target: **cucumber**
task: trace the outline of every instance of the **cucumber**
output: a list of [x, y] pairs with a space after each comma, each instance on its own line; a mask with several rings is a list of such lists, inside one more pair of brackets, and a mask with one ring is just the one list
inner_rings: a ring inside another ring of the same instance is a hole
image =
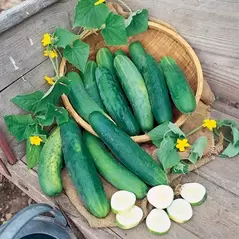
[[99, 89], [100, 95], [107, 110], [110, 115], [117, 125], [128, 134], [131, 135], [137, 135], [139, 132], [139, 126], [136, 120], [133, 115], [126, 99], [121, 89], [116, 81], [116, 78], [112, 75], [110, 71], [105, 68], [99, 66], [96, 71], [96, 81]]
[[146, 219], [146, 225], [148, 229], [152, 234], [157, 235], [162, 235], [166, 234], [169, 230], [171, 226], [171, 222], [168, 215], [167, 214], [164, 210], [160, 209], [153, 209], [149, 214]]
[[100, 174], [117, 189], [129, 191], [135, 194], [138, 199], [144, 198], [148, 190], [146, 184], [134, 174], [125, 167], [117, 160], [115, 159], [105, 146], [99, 139], [88, 132], [84, 131], [83, 135], [84, 141], [89, 151]]
[[66, 75], [71, 81], [71, 90], [68, 96], [71, 102], [71, 103], [76, 111], [84, 120], [88, 121], [89, 114], [95, 111], [104, 112], [91, 98], [90, 96], [85, 89], [84, 86], [83, 82], [79, 75], [75, 72], [70, 72]]
[[143, 74], [145, 82], [148, 92], [151, 105], [153, 114], [157, 122], [157, 123], [161, 124], [167, 121], [172, 121], [173, 116], [172, 115], [172, 108], [168, 90], [164, 76], [163, 72], [160, 70], [156, 62], [152, 56], [148, 55], [146, 55], [145, 59], [146, 59], [144, 71], [144, 74]]
[[84, 85], [86, 90], [89, 95], [98, 105], [101, 109], [105, 111], [105, 108], [103, 103], [100, 97], [99, 91], [97, 86], [95, 77], [95, 73], [97, 66], [96, 62], [94, 61], [88, 61], [88, 62], [86, 65], [84, 75]]
[[122, 50], [121, 49], [117, 50], [114, 54], [114, 56], [121, 55], [127, 56], [125, 52]]
[[193, 206], [198, 206], [204, 203], [207, 197], [207, 195], [206, 190], [204, 186], [198, 183], [185, 183], [187, 184], [183, 184], [182, 187], [180, 194], [182, 197], [183, 198], [187, 201]]
[[43, 192], [48, 196], [56, 196], [60, 193], [62, 192], [62, 182], [61, 175], [60, 175], [63, 164], [62, 151], [62, 145], [60, 133], [60, 129], [56, 128], [48, 138], [42, 149], [40, 156], [38, 167], [38, 176], [40, 185]]
[[160, 185], [150, 189], [147, 194], [147, 198], [150, 204], [156, 208], [160, 209], [164, 209], [170, 206], [173, 201], [174, 197], [174, 193], [172, 188], [170, 186], [164, 185]]
[[117, 192], [113, 194], [111, 200], [111, 204], [112, 212], [114, 212], [116, 214], [123, 214], [127, 212], [131, 209], [132, 209], [136, 202], [136, 197], [132, 192], [124, 191], [117, 191]]
[[181, 113], [188, 114], [194, 112], [196, 108], [196, 102], [194, 94], [186, 78], [184, 73], [173, 58], [169, 57], [163, 57], [159, 63], [163, 70], [166, 80], [167, 85], [172, 99], [176, 107]]
[[141, 129], [145, 132], [150, 131], [153, 127], [153, 121], [154, 121], [151, 109], [148, 93], [142, 76], [136, 67], [130, 59], [126, 56], [119, 55], [114, 58], [114, 65], [121, 84], [124, 91], [129, 100], [134, 112], [134, 114], [138, 122]]
[[106, 144], [117, 158], [132, 172], [138, 176], [146, 183], [152, 186], [163, 184], [167, 184], [167, 178], [166, 174], [162, 168], [154, 161], [152, 157], [148, 154], [136, 143], [125, 133], [116, 126], [106, 117], [102, 114], [98, 112], [94, 112], [89, 116], [90, 123], [92, 127], [98, 135], [102, 141]]
[[80, 129], [74, 120], [70, 119], [67, 123], [61, 125], [61, 135], [63, 148], [64, 160], [71, 179], [84, 205], [89, 211], [92, 214], [96, 217], [102, 218], [108, 215], [110, 209], [110, 205], [105, 193], [102, 183], [97, 173], [93, 160], [90, 155], [84, 143], [83, 144], [82, 134]]

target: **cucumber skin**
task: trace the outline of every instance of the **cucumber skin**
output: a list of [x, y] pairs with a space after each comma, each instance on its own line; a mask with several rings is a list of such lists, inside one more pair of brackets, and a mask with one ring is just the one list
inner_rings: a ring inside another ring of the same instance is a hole
[[97, 86], [95, 77], [95, 73], [97, 66], [96, 62], [94, 61], [88, 61], [85, 68], [84, 77], [83, 79], [85, 88], [90, 97], [96, 102], [101, 109], [105, 111], [105, 107], [100, 97], [99, 91]]
[[122, 50], [121, 49], [117, 50], [115, 53], [114, 51], [114, 56], [121, 55], [127, 56], [127, 54]]
[[110, 183], [115, 187], [120, 190], [124, 190], [129, 191], [135, 194], [137, 199], [141, 199], [145, 197], [147, 193], [148, 189], [147, 185], [140, 179], [134, 174], [126, 168], [112, 156], [103, 143], [99, 139], [88, 132], [84, 131], [83, 136], [84, 141], [89, 151], [100, 174]]
[[42, 149], [40, 156], [38, 167], [38, 176], [40, 185], [43, 192], [48, 196], [56, 196], [60, 193], [62, 192], [62, 187], [61, 170], [63, 166], [62, 149], [62, 144], [60, 134], [60, 129], [56, 128], [48, 138]]
[[182, 113], [188, 114], [194, 112], [196, 108], [196, 102], [194, 94], [190, 86], [187, 81], [184, 73], [173, 58], [169, 57], [163, 57], [159, 63], [161, 67], [163, 70], [168, 88], [172, 99], [174, 103], [178, 110]]
[[142, 179], [146, 183], [151, 186], [155, 186], [163, 184], [168, 184], [166, 173], [161, 169], [159, 165], [155, 162], [151, 156], [150, 156], [136, 143], [126, 134], [116, 126], [102, 114], [98, 112], [94, 112], [90, 115], [89, 119], [92, 127], [99, 136], [102, 141], [106, 144], [117, 158], [132, 172]]
[[150, 131], [153, 127], [154, 121], [151, 109], [148, 93], [142, 76], [136, 67], [130, 59], [126, 56], [119, 55], [114, 58], [114, 65], [122, 87], [133, 109], [136, 118], [138, 122], [141, 129], [145, 132]]
[[71, 90], [69, 94], [68, 95], [69, 98], [71, 103], [76, 111], [82, 118], [88, 122], [88, 118], [91, 112], [98, 111], [103, 113], [103, 111], [91, 98], [85, 89], [84, 86], [83, 82], [79, 75], [75, 72], [69, 72], [67, 75], [68, 78], [71, 79]]
[[95, 216], [101, 218], [105, 217], [110, 211], [110, 205], [105, 193], [102, 183], [97, 173], [93, 160], [90, 155], [83, 141], [82, 134], [80, 129], [76, 123], [71, 119], [66, 123], [61, 126], [61, 135], [63, 147], [64, 160], [71, 179], [79, 195], [81, 200], [86, 208]]
[[167, 121], [172, 121], [173, 117], [172, 112], [172, 107], [170, 99], [168, 90], [164, 76], [163, 72], [161, 71], [153, 57], [147, 54], [145, 58], [146, 60], [144, 68], [144, 74], [143, 74], [148, 92], [151, 105], [153, 114], [157, 122], [157, 123], [161, 124]]
[[96, 71], [96, 81], [99, 89], [100, 95], [107, 110], [112, 118], [120, 128], [130, 135], [138, 135], [139, 131], [139, 126], [136, 120], [133, 115], [125, 97], [121, 89], [118, 85], [116, 81], [116, 78], [114, 78], [110, 71], [105, 68], [99, 66]]

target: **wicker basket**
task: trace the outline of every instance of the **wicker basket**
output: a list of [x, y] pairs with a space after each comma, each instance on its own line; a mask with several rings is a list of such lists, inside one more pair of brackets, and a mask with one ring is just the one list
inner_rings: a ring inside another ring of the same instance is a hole
[[[145, 32], [136, 36], [129, 38], [129, 43], [136, 41], [140, 41], [144, 47], [146, 51], [154, 57], [158, 61], [164, 56], [170, 56], [174, 58], [185, 73], [187, 79], [195, 94], [196, 101], [197, 105], [202, 95], [203, 85], [203, 75], [201, 65], [198, 58], [193, 50], [189, 44], [172, 28], [167, 24], [160, 21], [154, 20], [156, 21], [149, 21], [149, 29]], [[95, 60], [96, 52], [101, 48], [106, 46], [106, 45], [101, 35], [99, 34], [90, 33], [89, 35], [85, 37], [84, 41], [90, 45], [90, 59]], [[85, 121], [77, 113], [72, 106], [67, 96], [63, 95], [62, 99], [64, 104], [66, 108], [79, 125], [91, 133], [95, 135], [96, 134], [90, 125]], [[178, 126], [180, 126], [185, 123], [185, 122], [190, 115], [181, 114], [174, 106], [173, 113], [174, 123]], [[135, 142], [140, 143], [150, 141], [149, 135], [145, 134], [144, 135], [134, 136], [132, 138]], [[67, 66], [66, 61], [67, 60], [63, 59], [60, 66], [60, 75], [63, 76], [67, 70]], [[108, 48], [113, 52], [119, 49], [123, 49], [124, 51], [128, 52], [128, 46], [114, 46]]]

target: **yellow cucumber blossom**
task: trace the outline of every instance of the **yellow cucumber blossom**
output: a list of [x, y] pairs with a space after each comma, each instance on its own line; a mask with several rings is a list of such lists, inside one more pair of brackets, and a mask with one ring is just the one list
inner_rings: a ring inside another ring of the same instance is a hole
[[31, 136], [30, 139], [30, 143], [33, 145], [39, 146], [43, 140], [38, 136]]
[[50, 34], [46, 33], [45, 33], [42, 40], [42, 45], [45, 46], [50, 45], [52, 43]]
[[94, 3], [95, 6], [101, 4], [105, 2], [105, 0], [99, 0]]
[[49, 85], [53, 85], [55, 82], [53, 77], [45, 76], [44, 79]]
[[188, 144], [188, 139], [177, 139], [177, 142], [176, 147], [180, 152], [184, 152], [186, 150], [184, 149], [190, 146], [189, 142]]
[[44, 56], [48, 56], [53, 59], [57, 57], [58, 55], [56, 51], [54, 50], [45, 50], [44, 52]]
[[208, 119], [206, 119], [203, 121], [203, 125], [201, 125], [205, 128], [207, 128], [211, 131], [213, 131], [213, 129], [217, 127], [217, 122], [214, 120]]

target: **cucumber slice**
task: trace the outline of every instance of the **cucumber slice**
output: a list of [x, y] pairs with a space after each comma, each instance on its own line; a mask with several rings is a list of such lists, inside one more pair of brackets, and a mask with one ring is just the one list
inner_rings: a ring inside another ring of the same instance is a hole
[[168, 215], [167, 214], [164, 210], [160, 209], [153, 209], [149, 214], [146, 219], [146, 225], [149, 231], [154, 234], [157, 235], [162, 235], [166, 234], [169, 230], [171, 226], [171, 222]]
[[118, 192], [114, 193], [111, 199], [111, 207], [113, 212], [117, 214], [122, 214], [128, 211], [134, 206], [136, 201], [136, 196], [131, 192], [122, 190], [120, 191], [116, 191]]
[[138, 225], [142, 219], [143, 217], [143, 211], [140, 207], [136, 206], [135, 206], [132, 208], [127, 212], [123, 214], [117, 214], [116, 217], [116, 224], [119, 228], [124, 229], [130, 229]]
[[159, 209], [164, 209], [170, 206], [173, 201], [174, 197], [174, 193], [172, 188], [170, 186], [164, 185], [158, 185], [160, 186], [156, 186], [150, 189], [147, 194], [147, 198], [150, 204]]
[[183, 199], [177, 199], [172, 202], [172, 203], [167, 209], [168, 214], [170, 219], [171, 219], [176, 222], [181, 223], [188, 222], [186, 221], [190, 220], [193, 214], [192, 208], [190, 204], [190, 203]]
[[182, 186], [181, 193], [180, 193], [182, 197], [183, 198], [187, 201], [192, 205], [194, 206], [198, 206], [204, 203], [207, 197], [207, 195], [206, 190], [204, 186], [198, 183], [187, 183], [183, 185]]

